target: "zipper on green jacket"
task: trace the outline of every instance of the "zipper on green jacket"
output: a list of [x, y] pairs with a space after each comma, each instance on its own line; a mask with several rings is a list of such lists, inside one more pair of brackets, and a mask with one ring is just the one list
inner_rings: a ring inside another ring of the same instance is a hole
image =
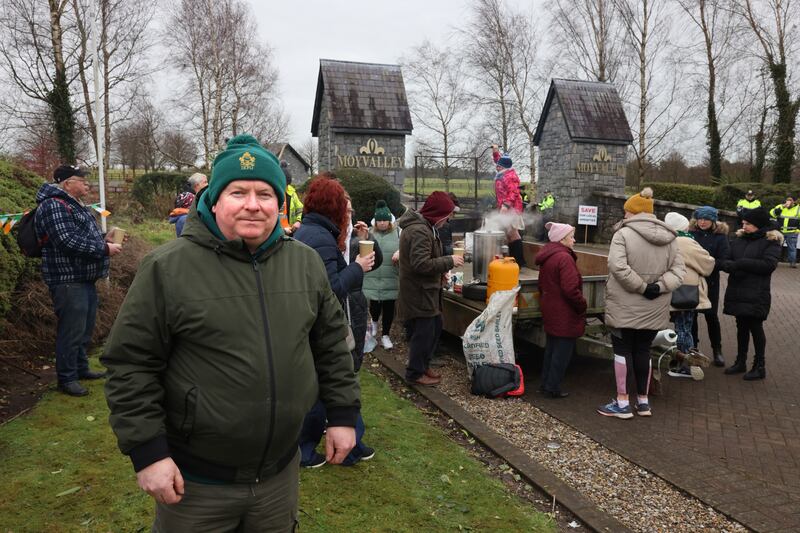
[[276, 403], [276, 389], [273, 356], [271, 348], [270, 336], [264, 292], [261, 278], [259, 264], [257, 260], [253, 258], [252, 263], [256, 278], [263, 324], [267, 353], [267, 359], [270, 377], [270, 394], [271, 398], [270, 411], [270, 422], [268, 426], [268, 430], [266, 444], [256, 472], [256, 483], [260, 482], [260, 476], [266, 456], [271, 446], [274, 434]]

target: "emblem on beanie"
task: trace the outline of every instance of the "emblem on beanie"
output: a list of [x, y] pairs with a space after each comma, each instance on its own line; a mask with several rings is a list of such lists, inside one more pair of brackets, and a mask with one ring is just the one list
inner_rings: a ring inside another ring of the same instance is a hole
[[249, 153], [250, 152], [246, 152], [239, 158], [241, 170], [253, 170], [255, 166], [256, 158]]

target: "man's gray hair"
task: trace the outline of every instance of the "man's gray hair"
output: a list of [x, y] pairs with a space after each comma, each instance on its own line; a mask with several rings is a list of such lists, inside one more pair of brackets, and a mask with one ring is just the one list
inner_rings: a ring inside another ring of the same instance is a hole
[[201, 173], [195, 173], [189, 177], [187, 181], [192, 188], [196, 187], [201, 181], [206, 180], [207, 182], [207, 176]]

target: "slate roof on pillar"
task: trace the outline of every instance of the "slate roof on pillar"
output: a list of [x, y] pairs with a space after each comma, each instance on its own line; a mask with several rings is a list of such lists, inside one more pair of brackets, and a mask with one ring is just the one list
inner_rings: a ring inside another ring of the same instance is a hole
[[325, 59], [321, 59], [311, 131], [314, 137], [318, 136], [321, 105], [323, 96], [327, 98], [331, 129], [335, 131], [370, 132], [410, 135], [413, 127], [400, 65], [396, 65], [350, 62]]
[[552, 105], [559, 103], [566, 121], [567, 128], [571, 139], [576, 142], [600, 142], [610, 144], [630, 144], [633, 140], [629, 125], [625, 115], [621, 100], [615, 87], [611, 83], [558, 79], [553, 79], [539, 120], [534, 138], [534, 145], [538, 146]]

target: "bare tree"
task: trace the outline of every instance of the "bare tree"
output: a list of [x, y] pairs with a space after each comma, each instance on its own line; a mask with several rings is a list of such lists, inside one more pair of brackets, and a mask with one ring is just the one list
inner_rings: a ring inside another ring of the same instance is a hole
[[550, 7], [555, 33], [555, 44], [565, 52], [555, 59], [561, 63], [569, 65], [586, 78], [603, 82], [616, 82], [622, 62], [620, 47], [623, 39], [622, 28], [618, 20], [618, 12], [614, 8], [612, 0], [555, 0]]
[[733, 8], [744, 20], [756, 38], [761, 51], [758, 55], [762, 58], [769, 71], [775, 96], [775, 104], [778, 114], [776, 126], [775, 145], [774, 182], [790, 182], [792, 166], [794, 162], [796, 122], [798, 111], [800, 107], [800, 95], [792, 96], [789, 85], [789, 62], [797, 51], [798, 20], [800, 20], [800, 3], [792, 0], [732, 0]]
[[[147, 57], [153, 46], [153, 41], [149, 36], [150, 24], [154, 15], [156, 6], [155, 0], [99, 0], [98, 23], [99, 35], [95, 36], [95, 43], [98, 48], [99, 69], [101, 73], [104, 134], [104, 161], [109, 161], [113, 128], [118, 123], [127, 119], [130, 112], [131, 105], [141, 93], [142, 82], [150, 72]], [[93, 91], [90, 87], [94, 57], [89, 36], [94, 27], [86, 0], [70, 0], [74, 14], [78, 41], [77, 68], [83, 96], [83, 109], [86, 115], [86, 129], [97, 148]]]
[[723, 6], [721, 0], [678, 0], [679, 5], [701, 33], [707, 73], [705, 88], [707, 92], [706, 133], [710, 173], [713, 181], [719, 183], [722, 177], [722, 138], [718, 115], [717, 104], [719, 96], [717, 91], [718, 75], [718, 69], [727, 67], [727, 59], [731, 49], [731, 42], [735, 34], [735, 27], [727, 10]]
[[490, 115], [489, 120], [497, 131], [497, 142], [507, 149], [511, 148], [513, 133], [513, 118], [514, 114], [508, 78], [507, 56], [502, 50], [497, 41], [508, 21], [504, 14], [501, 0], [473, 0], [470, 9], [470, 16], [464, 28], [458, 30], [464, 43], [463, 53], [470, 68], [475, 87], [472, 97], [477, 104], [487, 110]]
[[443, 160], [443, 176], [445, 180], [445, 186], [449, 187], [451, 159], [458, 151], [457, 147], [461, 135], [467, 127], [469, 112], [468, 104], [469, 96], [466, 90], [466, 75], [463, 59], [446, 49], [439, 49], [427, 41], [414, 48], [408, 58], [401, 62], [408, 81], [409, 103], [417, 124], [425, 131], [416, 138], [420, 148], [429, 155], [441, 156]]
[[272, 141], [286, 134], [287, 119], [279, 103], [276, 89], [277, 71], [272, 64], [272, 50], [258, 42], [257, 29], [253, 22], [252, 12], [242, 0], [181, 0], [172, 8], [165, 37], [170, 50], [170, 61], [189, 80], [178, 101], [201, 133], [204, 163], [208, 166], [214, 153], [221, 148], [227, 135], [248, 131], [263, 141]]
[[[635, 60], [637, 75], [631, 76], [638, 91], [636, 102], [633, 108], [636, 119], [633, 128], [637, 136], [633, 148], [636, 159], [637, 175], [635, 182], [638, 188], [644, 179], [648, 163], [658, 158], [657, 149], [693, 110], [694, 106], [689, 91], [681, 95], [681, 62], [675, 53], [669, 61], [663, 58], [668, 55], [670, 23], [666, 3], [656, 0], [613, 0], [625, 32], [625, 42]], [[680, 106], [675, 106], [676, 101], [680, 101]]]
[[172, 165], [179, 171], [185, 167], [191, 167], [195, 166], [197, 155], [197, 147], [195, 142], [186, 134], [176, 129], [171, 129], [164, 132], [162, 136], [158, 147], [164, 161]]
[[311, 175], [315, 175], [319, 169], [319, 153], [317, 140], [312, 137], [309, 137], [304, 141], [300, 147], [300, 154], [310, 166], [310, 171]]

